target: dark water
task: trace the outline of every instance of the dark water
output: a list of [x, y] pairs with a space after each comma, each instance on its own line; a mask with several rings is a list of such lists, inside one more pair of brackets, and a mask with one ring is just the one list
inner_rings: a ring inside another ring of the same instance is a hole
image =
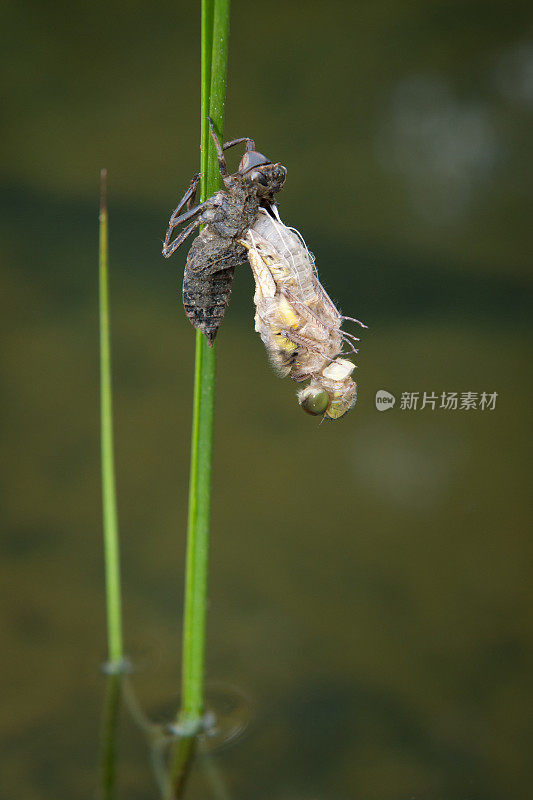
[[[377, 3], [234, 5], [227, 124], [228, 136], [255, 135], [259, 146], [290, 169], [280, 208], [286, 223], [298, 225], [316, 256], [323, 281], [344, 310], [368, 322], [358, 361], [359, 402], [347, 419], [320, 427], [298, 410], [292, 385], [273, 376], [252, 325], [251, 279], [244, 266], [219, 340], [208, 653], [209, 696], [217, 709], [237, 696], [240, 708], [222, 719], [229, 732], [248, 722], [242, 737], [197, 760], [186, 797], [297, 800], [526, 800], [531, 786], [531, 573], [529, 451], [531, 388], [527, 312], [531, 306], [528, 151], [533, 100], [533, 47], [527, 3]], [[60, 3], [8, 5], [8, 68], [1, 224], [4, 308], [2, 604], [3, 608], [2, 796], [30, 800], [95, 797], [106, 678], [98, 672], [106, 649], [99, 486], [96, 284], [97, 169], [109, 168], [117, 463], [127, 649], [137, 669], [130, 678], [142, 710], [156, 723], [171, 719], [178, 699], [193, 341], [177, 293], [184, 257], [164, 263], [158, 253], [169, 211], [197, 165], [197, 8], [193, 5], [66, 7]], [[143, 800], [159, 796], [145, 735], [123, 708], [117, 756], [117, 797]], [[494, 409], [440, 410], [442, 392], [498, 393]], [[401, 395], [436, 393], [436, 409], [401, 410]], [[396, 406], [383, 414], [374, 405], [379, 388], [395, 394]]]

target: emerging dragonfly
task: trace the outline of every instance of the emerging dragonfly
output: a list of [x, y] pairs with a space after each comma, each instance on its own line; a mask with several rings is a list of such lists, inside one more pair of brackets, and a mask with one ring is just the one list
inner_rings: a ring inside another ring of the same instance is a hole
[[[255, 324], [278, 374], [309, 384], [298, 392], [299, 404], [310, 414], [337, 420], [356, 403], [357, 387], [351, 376], [356, 365], [342, 357], [344, 345], [357, 354], [354, 343], [358, 338], [340, 328], [347, 319], [366, 327], [357, 320], [341, 315], [319, 281], [313, 258], [300, 234], [283, 224], [277, 211], [275, 196], [282, 188], [286, 177], [286, 168], [256, 151], [254, 141], [246, 137], [232, 140], [221, 145], [209, 118], [211, 131], [225, 188], [217, 192], [201, 204], [194, 206], [200, 175], [196, 174], [170, 219], [162, 254], [168, 258], [201, 224], [205, 226], [193, 242], [187, 257], [183, 283], [183, 300], [186, 313], [193, 326], [201, 330], [212, 345], [229, 301], [235, 268], [249, 259], [256, 285], [254, 300], [256, 307]], [[224, 151], [243, 142], [247, 147], [235, 174], [228, 174]], [[189, 223], [173, 240], [174, 230], [183, 223]]]
[[[282, 189], [286, 176], [286, 168], [278, 163], [274, 163], [256, 150], [254, 141], [246, 136], [220, 144], [211, 119], [208, 119], [218, 158], [219, 168], [225, 187], [200, 204], [194, 205], [200, 174], [194, 176], [188, 189], [171, 216], [163, 247], [163, 254], [167, 259], [201, 224], [206, 225], [194, 241], [188, 253], [183, 282], [183, 300], [186, 313], [193, 326], [200, 329], [212, 345], [229, 301], [235, 268], [246, 261], [247, 251], [241, 240], [256, 221], [261, 208], [272, 209], [275, 204], [274, 195]], [[229, 175], [223, 152], [236, 145], [246, 143], [246, 150], [236, 173]], [[187, 226], [172, 240], [175, 228], [186, 222]]]
[[242, 241], [247, 250], [256, 285], [254, 300], [256, 306], [255, 329], [259, 332], [276, 371], [281, 377], [288, 376], [298, 382], [309, 380], [309, 384], [298, 392], [299, 403], [307, 413], [336, 420], [353, 407], [357, 397], [357, 387], [351, 376], [355, 366], [351, 361], [340, 357], [344, 345], [348, 346], [350, 352], [357, 353], [353, 343], [360, 340], [340, 327], [346, 319], [367, 327], [358, 320], [341, 315], [319, 281], [313, 257], [299, 233], [284, 225], [275, 207], [269, 211], [261, 209], [255, 222]]

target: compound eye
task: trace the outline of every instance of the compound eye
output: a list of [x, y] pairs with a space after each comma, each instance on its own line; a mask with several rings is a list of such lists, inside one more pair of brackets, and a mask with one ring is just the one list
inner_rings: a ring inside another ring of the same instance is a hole
[[259, 183], [264, 186], [268, 186], [268, 180], [263, 174], [263, 173], [257, 170], [253, 170], [255, 171], [250, 172], [248, 177], [249, 177], [250, 182]]
[[309, 389], [299, 398], [302, 409], [308, 413], [315, 416], [323, 415], [329, 406], [330, 398], [327, 392], [323, 390], [317, 390]]

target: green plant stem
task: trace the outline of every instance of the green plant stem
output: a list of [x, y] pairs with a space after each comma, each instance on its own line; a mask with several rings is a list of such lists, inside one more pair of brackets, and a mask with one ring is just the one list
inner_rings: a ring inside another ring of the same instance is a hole
[[[204, 709], [204, 689], [207, 589], [212, 455], [215, 376], [215, 348], [210, 348], [204, 335], [197, 331], [191, 450], [184, 620], [183, 630], [182, 683], [182, 703], [179, 715], [179, 725], [184, 734], [197, 732]], [[201, 201], [211, 195], [221, 185], [215, 149], [209, 135], [207, 116], [211, 115], [219, 136], [223, 134], [225, 89], [229, 27], [229, 0], [202, 0], [201, 105]]]
[[102, 169], [100, 175], [99, 257], [99, 318], [100, 340], [100, 389], [101, 411], [101, 467], [104, 547], [106, 588], [108, 656], [111, 667], [118, 667], [123, 659], [120, 565], [117, 511], [114, 466], [111, 363], [108, 272], [108, 221], [106, 191], [107, 171]]
[[124, 677], [121, 673], [106, 675], [106, 692], [101, 737], [100, 782], [98, 797], [102, 800], [112, 800], [116, 794], [117, 739], [121, 700], [121, 682]]

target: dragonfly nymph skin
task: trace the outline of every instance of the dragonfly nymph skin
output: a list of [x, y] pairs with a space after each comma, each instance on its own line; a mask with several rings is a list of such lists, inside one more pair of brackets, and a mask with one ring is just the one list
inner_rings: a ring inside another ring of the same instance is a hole
[[[188, 254], [183, 278], [183, 301], [186, 314], [193, 326], [203, 332], [212, 345], [224, 316], [230, 298], [235, 268], [246, 262], [246, 249], [240, 242], [246, 231], [256, 221], [260, 208], [271, 208], [275, 203], [275, 195], [282, 189], [286, 176], [286, 168], [279, 163], [274, 163], [255, 149], [255, 142], [246, 136], [221, 144], [209, 119], [213, 141], [217, 152], [220, 172], [224, 187], [199, 205], [194, 205], [200, 178], [199, 174], [194, 175], [189, 187], [171, 216], [162, 251], [168, 259], [201, 225], [205, 226], [194, 240]], [[246, 144], [246, 149], [236, 173], [229, 175], [224, 154], [226, 150], [240, 144]], [[185, 227], [176, 235], [176, 229], [186, 223]]]
[[343, 321], [352, 318], [343, 317], [319, 281], [313, 257], [300, 235], [283, 224], [275, 207], [269, 211], [261, 210], [253, 226], [248, 229], [241, 243], [246, 247], [255, 282], [255, 329], [260, 334], [276, 372], [282, 377], [289, 376], [296, 382], [310, 381], [308, 385], [298, 392], [298, 400], [303, 409], [311, 414], [337, 420], [353, 407], [357, 398], [357, 387], [351, 376], [355, 366], [352, 361], [341, 357], [344, 345], [348, 346], [350, 352], [357, 353], [352, 341], [359, 341], [356, 337], [341, 329]]

